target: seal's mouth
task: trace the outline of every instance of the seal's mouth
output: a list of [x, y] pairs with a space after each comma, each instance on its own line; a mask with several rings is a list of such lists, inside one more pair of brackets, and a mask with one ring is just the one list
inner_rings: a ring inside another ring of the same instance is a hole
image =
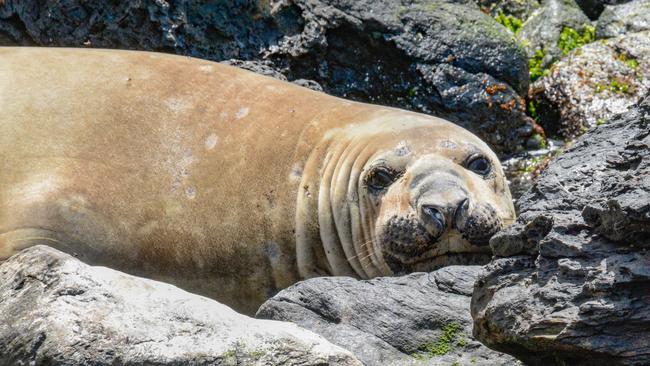
[[488, 244], [490, 238], [503, 226], [493, 210], [480, 209], [475, 211], [475, 215], [467, 215], [463, 220], [457, 220], [440, 235], [435, 237], [418, 218], [414, 212], [404, 216], [396, 215], [387, 220], [379, 231], [378, 240], [385, 261], [394, 273], [404, 273], [418, 271], [429, 271], [450, 265], [482, 265], [488, 263], [492, 254]]

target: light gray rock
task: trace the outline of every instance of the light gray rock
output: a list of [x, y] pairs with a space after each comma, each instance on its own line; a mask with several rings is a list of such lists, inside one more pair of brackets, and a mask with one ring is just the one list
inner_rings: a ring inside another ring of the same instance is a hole
[[529, 57], [533, 57], [538, 50], [544, 51], [544, 56], [543, 66], [546, 67], [563, 55], [557, 45], [562, 31], [566, 26], [582, 33], [587, 26], [591, 26], [591, 22], [576, 4], [574, 0], [544, 0], [540, 8], [535, 11], [522, 26], [517, 35], [526, 48]]
[[389, 277], [363, 281], [342, 277], [315, 278], [302, 282], [282, 291], [260, 307], [257, 317], [294, 322], [323, 336], [332, 342], [352, 351], [365, 365], [512, 365], [517, 363], [513, 358], [491, 351], [472, 338], [469, 304], [473, 284], [480, 266], [449, 266], [430, 273], [417, 273], [402, 277]]
[[650, 98], [643, 103], [595, 128], [577, 140], [572, 148], [552, 162], [535, 184], [519, 201], [521, 215], [512, 227], [495, 235], [490, 244], [496, 256], [477, 280], [471, 306], [474, 323], [474, 335], [491, 348], [514, 355], [529, 365], [650, 365], [650, 230]]
[[565, 138], [572, 138], [583, 133], [585, 129], [605, 121], [616, 114], [624, 112], [631, 106], [639, 102], [650, 90], [650, 31], [630, 34], [602, 41], [591, 43], [575, 50], [551, 68], [550, 74], [537, 81], [532, 87], [532, 96], [540, 105], [538, 112], [541, 124], [549, 136], [558, 135]]
[[12, 257], [0, 265], [0, 365], [282, 365], [361, 365], [349, 352], [331, 344], [316, 334], [288, 323], [252, 319], [237, 313], [226, 306], [209, 299], [183, 291], [171, 285], [128, 275], [102, 267], [91, 267], [66, 254], [43, 245], [27, 249]]
[[596, 32], [598, 38], [607, 38], [619, 36], [625, 34], [650, 30], [650, 0], [637, 0], [619, 5], [608, 5], [599, 17]]

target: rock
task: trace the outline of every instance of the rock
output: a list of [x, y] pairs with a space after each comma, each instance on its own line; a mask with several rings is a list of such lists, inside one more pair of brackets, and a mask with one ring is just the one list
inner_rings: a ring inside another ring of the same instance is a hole
[[646, 31], [588, 44], [576, 50], [553, 66], [549, 75], [538, 80], [532, 87], [532, 98], [540, 104], [537, 109], [541, 124], [549, 136], [558, 135], [565, 138], [571, 138], [583, 133], [585, 129], [605, 121], [614, 115], [625, 111], [631, 106], [639, 102], [650, 90], [650, 32]]
[[230, 59], [231, 60], [222, 61], [222, 63], [228, 65], [241, 68], [247, 70], [263, 75], [275, 78], [284, 81], [288, 81], [286, 77], [280, 72], [275, 69], [273, 64], [269, 60], [255, 61], [248, 61], [244, 60]]
[[469, 313], [469, 301], [474, 280], [480, 266], [449, 266], [430, 273], [417, 273], [402, 277], [384, 278], [362, 281], [344, 277], [315, 278], [302, 282], [282, 291], [260, 307], [257, 317], [294, 322], [323, 336], [334, 343], [345, 347], [366, 365], [511, 365], [517, 363], [513, 358], [491, 351], [474, 340], [471, 335], [471, 319]]
[[329, 343], [321, 337], [290, 323], [252, 319], [237, 313], [226, 306], [209, 299], [183, 291], [171, 285], [128, 275], [102, 267], [91, 267], [66, 254], [43, 245], [27, 249], [12, 257], [0, 265], [0, 313], [3, 319], [0, 325], [0, 365], [154, 365], [361, 365], [350, 353]]
[[507, 16], [510, 15], [524, 22], [540, 5], [537, 0], [477, 0], [477, 3], [482, 11], [490, 13], [491, 16], [496, 17], [502, 14]]
[[606, 6], [599, 18], [596, 32], [598, 38], [607, 38], [619, 36], [624, 34], [650, 30], [650, 0], [636, 0], [625, 4]]
[[650, 365], [650, 225], [650, 98], [627, 112], [617, 116], [578, 139], [572, 147], [550, 164], [532, 188], [519, 201], [520, 217], [513, 226], [495, 235], [490, 244], [496, 256], [477, 280], [471, 306], [474, 323], [474, 335], [491, 348], [514, 355], [526, 363], [532, 365]]
[[601, 14], [607, 5], [614, 5], [626, 3], [631, 0], [576, 0], [578, 4], [584, 12], [589, 18], [593, 20], [598, 19]]
[[526, 54], [512, 34], [480, 10], [472, 0], [427, 0], [403, 3], [389, 0], [305, 0], [200, 2], [187, 0], [110, 2], [95, 0], [38, 1], [34, 0], [6, 0], [0, 7], [0, 31], [21, 44], [139, 49], [169, 52], [219, 61], [234, 59], [260, 63], [265, 66], [251, 69], [292, 81], [304, 79], [299, 84], [351, 99], [403, 108], [445, 117], [477, 133], [499, 151], [509, 152], [521, 149], [528, 137], [533, 121], [526, 116], [524, 102], [519, 96], [526, 94], [529, 82]]
[[542, 67], [546, 68], [556, 60], [562, 57], [563, 53], [558, 44], [562, 31], [566, 28], [570, 28], [580, 33], [584, 33], [591, 25], [590, 21], [582, 12], [574, 0], [544, 0], [540, 8], [534, 12], [522, 26], [518, 33], [519, 40], [526, 45], [529, 58], [534, 57], [536, 53], [540, 52], [544, 55], [542, 63]]

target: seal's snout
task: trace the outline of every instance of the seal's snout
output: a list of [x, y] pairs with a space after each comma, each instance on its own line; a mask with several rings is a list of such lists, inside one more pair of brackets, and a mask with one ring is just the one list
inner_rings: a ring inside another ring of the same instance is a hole
[[431, 236], [438, 239], [446, 230], [457, 227], [458, 216], [466, 213], [469, 207], [469, 199], [466, 197], [459, 197], [458, 199], [445, 205], [437, 204], [422, 204], [420, 211], [421, 221]]
[[504, 226], [503, 220], [492, 206], [488, 204], [477, 204], [471, 211], [458, 215], [458, 219], [455, 224], [458, 230], [471, 244], [479, 246], [487, 246], [491, 237]]
[[440, 209], [433, 205], [423, 205], [421, 209], [424, 225], [429, 233], [434, 237], [439, 237], [445, 229], [447, 220], [445, 219], [444, 215]]

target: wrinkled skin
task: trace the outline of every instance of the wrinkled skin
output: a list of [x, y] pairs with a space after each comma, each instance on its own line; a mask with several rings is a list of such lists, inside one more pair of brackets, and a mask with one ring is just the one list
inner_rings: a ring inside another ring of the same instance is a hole
[[[487, 245], [490, 237], [515, 217], [510, 195], [497, 158], [484, 143], [465, 130], [439, 119], [392, 110], [363, 123], [344, 127], [329, 132], [307, 161], [307, 169], [320, 169], [321, 173], [306, 171], [301, 185], [306, 190], [299, 196], [298, 207], [310, 215], [297, 216], [298, 237], [297, 241], [301, 274], [305, 277], [324, 274], [347, 275], [365, 278], [436, 269], [445, 265], [486, 263], [492, 255]], [[485, 174], [477, 174], [468, 168], [468, 162], [484, 159], [490, 164]], [[320, 223], [318, 233], [310, 224], [314, 222]], [[302, 248], [316, 248], [310, 253]]]
[[477, 137], [445, 120], [404, 111], [342, 100], [235, 68], [196, 59], [144, 52], [56, 49], [0, 48], [0, 260], [30, 245], [46, 244], [73, 254], [87, 262], [173, 283], [252, 314], [267, 297], [303, 278], [324, 275], [348, 275], [363, 278], [437, 268], [448, 264], [484, 262], [489, 256], [488, 237], [515, 217], [504, 175], [495, 155]]

